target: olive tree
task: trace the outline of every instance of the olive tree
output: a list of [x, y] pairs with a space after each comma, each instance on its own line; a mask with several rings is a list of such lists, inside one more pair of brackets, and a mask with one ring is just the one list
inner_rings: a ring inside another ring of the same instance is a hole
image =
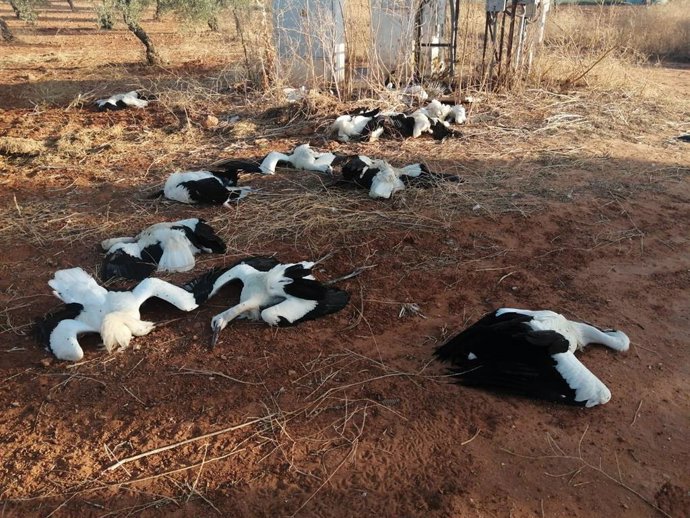
[[218, 13], [230, 4], [232, 0], [102, 0], [101, 4], [96, 7], [100, 26], [107, 29], [112, 27], [113, 13], [121, 14], [123, 22], [127, 27], [140, 41], [146, 49], [146, 59], [149, 65], [158, 65], [164, 63], [156, 49], [153, 41], [141, 24], [142, 14], [150, 8], [155, 8], [154, 18], [158, 19], [162, 14], [169, 12], [173, 13], [185, 23], [195, 23], [202, 22], [207, 23], [212, 29], [217, 30], [218, 25], [217, 20]]

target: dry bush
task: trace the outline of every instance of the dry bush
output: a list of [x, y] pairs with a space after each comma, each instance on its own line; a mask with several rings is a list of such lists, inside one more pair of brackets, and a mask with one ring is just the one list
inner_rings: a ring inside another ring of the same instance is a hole
[[31, 156], [36, 156], [45, 151], [45, 145], [43, 141], [37, 141], [29, 138], [9, 137], [0, 137], [0, 154], [12, 156], [18, 155]]
[[547, 24], [546, 47], [567, 48], [572, 52], [576, 51], [583, 54], [603, 52], [613, 48], [615, 55], [637, 61], [655, 59], [690, 60], [690, 0], [675, 0], [668, 4], [648, 6], [606, 6], [594, 7], [560, 6], [551, 13]]
[[672, 4], [649, 6], [558, 6], [549, 14], [544, 45], [537, 55], [529, 74], [526, 85], [552, 87], [588, 86], [599, 90], [632, 88], [643, 83], [633, 76], [640, 75], [634, 65], [642, 65], [653, 59], [681, 60], [690, 58], [690, 21], [687, 16], [690, 0], [677, 0]]

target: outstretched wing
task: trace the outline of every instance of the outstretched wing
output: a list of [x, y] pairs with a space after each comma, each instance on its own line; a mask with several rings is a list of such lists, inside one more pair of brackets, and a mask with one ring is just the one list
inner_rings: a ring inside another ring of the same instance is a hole
[[569, 343], [563, 335], [551, 330], [535, 331], [527, 323], [533, 318], [529, 315], [514, 313], [502, 313], [498, 315], [494, 312], [487, 315], [473, 325], [449, 339], [434, 352], [437, 359], [451, 364], [450, 371], [456, 375], [456, 381], [461, 384], [570, 404], [591, 406], [608, 401], [610, 394], [604, 385], [591, 374], [569, 351]]
[[54, 277], [48, 283], [53, 290], [55, 295], [66, 303], [79, 303], [85, 305], [99, 305], [104, 302], [107, 294], [107, 290], [96, 283], [94, 279], [80, 267], [62, 270], [55, 272]]

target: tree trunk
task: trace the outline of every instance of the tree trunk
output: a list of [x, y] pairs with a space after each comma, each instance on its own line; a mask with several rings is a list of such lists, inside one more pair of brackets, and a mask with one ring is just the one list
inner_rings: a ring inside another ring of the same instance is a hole
[[21, 12], [14, 0], [8, 0], [10, 5], [12, 8], [15, 14], [16, 18], [18, 18], [18, 20], [21, 16]]
[[2, 41], [11, 42], [15, 40], [14, 36], [7, 24], [1, 17], [0, 19], [0, 34]]
[[75, 8], [74, 5], [73, 0], [67, 0], [67, 2], [72, 12], [73, 10], [74, 12]]
[[156, 0], [156, 7], [154, 16], [154, 20], [159, 22], [163, 12], [164, 7], [162, 0]]
[[164, 64], [164, 60], [160, 56], [156, 50], [152, 40], [150, 38], [144, 29], [133, 19], [125, 12], [124, 21], [130, 31], [142, 42], [146, 49], [146, 57], [148, 65], [160, 65]]
[[215, 32], [219, 32], [219, 22], [217, 16], [213, 15], [207, 20], [207, 24], [210, 29]]

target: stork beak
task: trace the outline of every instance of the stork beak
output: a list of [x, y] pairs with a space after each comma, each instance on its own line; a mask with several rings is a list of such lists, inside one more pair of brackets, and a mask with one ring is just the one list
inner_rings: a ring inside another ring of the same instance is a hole
[[218, 340], [219, 335], [221, 331], [221, 330], [220, 326], [214, 325], [212, 326], [213, 332], [210, 347], [211, 350], [213, 350]]

